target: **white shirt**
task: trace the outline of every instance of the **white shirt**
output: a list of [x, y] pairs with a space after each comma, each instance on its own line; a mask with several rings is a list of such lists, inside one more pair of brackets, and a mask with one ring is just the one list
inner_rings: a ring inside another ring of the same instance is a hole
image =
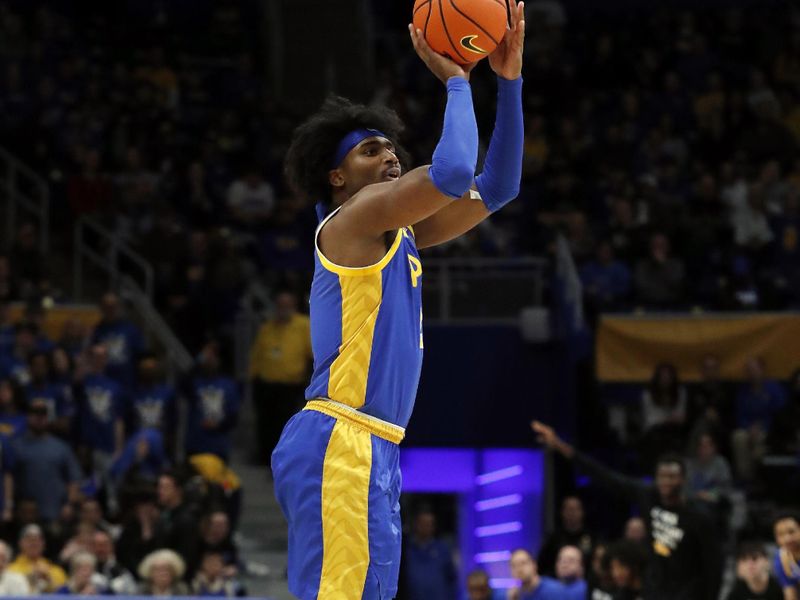
[[20, 573], [10, 572], [6, 570], [0, 576], [0, 596], [25, 596], [30, 595], [31, 591], [27, 578]]

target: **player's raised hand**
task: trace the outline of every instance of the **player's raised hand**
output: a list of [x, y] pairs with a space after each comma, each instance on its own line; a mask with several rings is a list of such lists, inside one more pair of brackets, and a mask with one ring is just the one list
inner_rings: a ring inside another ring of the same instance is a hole
[[436, 77], [441, 81], [446, 84], [448, 79], [452, 77], [462, 77], [468, 81], [470, 74], [476, 63], [467, 64], [463, 66], [440, 54], [431, 49], [424, 37], [421, 30], [415, 29], [413, 25], [409, 24], [409, 30], [413, 46], [417, 54]]
[[511, 20], [510, 26], [506, 31], [503, 39], [496, 49], [489, 55], [488, 60], [493, 71], [499, 76], [508, 80], [520, 78], [522, 69], [525, 27], [524, 2], [516, 2], [516, 0], [509, 0], [510, 4]]

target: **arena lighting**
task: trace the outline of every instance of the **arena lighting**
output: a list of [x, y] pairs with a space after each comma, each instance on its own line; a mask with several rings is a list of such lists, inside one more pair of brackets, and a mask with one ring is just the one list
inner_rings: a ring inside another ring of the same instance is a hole
[[478, 485], [485, 485], [506, 479], [512, 478], [522, 474], [523, 470], [521, 465], [514, 465], [509, 467], [486, 473], [477, 476], [476, 481]]
[[514, 548], [538, 548], [542, 539], [541, 518], [544, 508], [545, 486], [544, 454], [541, 450], [505, 448], [430, 448], [406, 447], [400, 456], [404, 493], [449, 494], [457, 498], [457, 526], [461, 560], [459, 580], [463, 582], [469, 572], [476, 568], [484, 569], [490, 578], [502, 582], [498, 589], [514, 588], [515, 582], [510, 577], [510, 550]]
[[508, 495], [482, 500], [475, 503], [475, 509], [480, 512], [508, 506], [518, 505], [522, 502], [522, 494], [512, 494]]
[[510, 522], [502, 523], [475, 528], [475, 535], [480, 538], [516, 532], [522, 530], [523, 524], [518, 521], [512, 521]]
[[511, 552], [507, 550], [501, 551], [479, 553], [474, 556], [474, 562], [480, 564], [502, 562], [510, 560]]
[[509, 589], [518, 587], [520, 582], [516, 579], [510, 578], [490, 578], [490, 586], [494, 589]]

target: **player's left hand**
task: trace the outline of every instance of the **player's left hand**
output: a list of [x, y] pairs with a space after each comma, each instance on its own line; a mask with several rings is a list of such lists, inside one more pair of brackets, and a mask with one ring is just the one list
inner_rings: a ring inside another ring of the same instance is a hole
[[524, 2], [516, 2], [516, 0], [509, 0], [511, 16], [511, 26], [506, 31], [503, 39], [496, 49], [489, 55], [488, 60], [493, 71], [499, 76], [508, 80], [513, 80], [521, 77], [525, 31]]

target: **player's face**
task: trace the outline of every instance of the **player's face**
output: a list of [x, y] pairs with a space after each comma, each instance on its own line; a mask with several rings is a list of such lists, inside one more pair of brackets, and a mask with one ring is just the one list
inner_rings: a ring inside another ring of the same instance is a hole
[[399, 160], [395, 152], [395, 147], [391, 141], [382, 137], [372, 137], [364, 140], [349, 152], [339, 169], [344, 179], [345, 188], [353, 195], [366, 185], [397, 180], [402, 174]]
[[788, 550], [796, 555], [800, 550], [800, 524], [793, 518], [779, 520], [775, 525], [774, 530], [776, 542], [779, 546]]

